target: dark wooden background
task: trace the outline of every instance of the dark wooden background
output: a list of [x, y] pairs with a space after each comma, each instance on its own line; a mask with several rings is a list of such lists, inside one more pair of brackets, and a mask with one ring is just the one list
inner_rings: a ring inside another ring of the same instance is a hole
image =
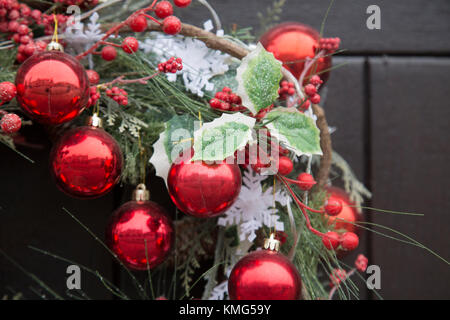
[[[400, 0], [371, 1], [337, 0], [332, 8], [325, 27], [324, 36], [340, 36], [346, 52], [333, 60], [335, 64], [346, 63], [345, 66], [333, 71], [329, 82], [325, 107], [330, 125], [338, 128], [333, 135], [334, 148], [347, 159], [357, 175], [373, 191], [373, 199], [366, 205], [379, 208], [424, 213], [425, 217], [411, 217], [380, 213], [365, 212], [367, 221], [391, 227], [412, 237], [449, 260], [450, 202], [449, 171], [450, 151], [449, 137], [450, 99], [450, 2], [446, 0]], [[47, 162], [50, 145], [42, 129], [37, 126], [22, 130], [31, 145], [20, 149], [37, 162], [30, 164], [5, 147], [0, 145], [0, 247], [27, 269], [60, 293], [64, 293], [65, 289], [67, 263], [59, 262], [29, 249], [31, 245], [73, 260], [99, 271], [117, 282], [120, 278], [109, 256], [99, 244], [90, 238], [82, 228], [60, 209], [66, 207], [102, 237], [107, 216], [129, 196], [120, 188], [104, 198], [88, 201], [73, 200], [59, 192], [50, 178]], [[450, 299], [450, 273], [448, 265], [424, 250], [377, 235], [365, 233], [361, 249], [373, 264], [380, 265], [382, 273], [380, 294], [386, 299]], [[265, 10], [272, 0], [210, 0], [226, 25], [252, 26], [258, 28], [257, 12]], [[301, 21], [319, 29], [329, 0], [287, 0], [281, 21]], [[36, 298], [30, 290], [39, 286], [0, 256], [0, 295], [23, 291], [27, 298]], [[95, 279], [83, 272], [82, 288], [94, 298], [106, 299], [111, 297]], [[373, 3], [381, 7], [382, 30], [367, 30], [366, 25], [366, 8]], [[184, 21], [200, 25], [210, 16], [204, 8], [196, 6], [183, 12]], [[160, 183], [151, 185], [152, 192], [165, 204], [170, 203]], [[374, 294], [360, 284], [362, 298], [374, 298]], [[346, 259], [348, 263], [353, 263], [354, 255]]]

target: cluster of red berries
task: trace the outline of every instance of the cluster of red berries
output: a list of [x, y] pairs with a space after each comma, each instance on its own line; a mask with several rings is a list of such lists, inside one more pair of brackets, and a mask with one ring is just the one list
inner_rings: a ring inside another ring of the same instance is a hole
[[338, 38], [324, 38], [320, 39], [319, 44], [319, 46], [320, 50], [324, 50], [328, 53], [333, 53], [339, 48], [341, 39], [337, 37]]
[[70, 17], [62, 14], [43, 14], [42, 17], [41, 22], [37, 24], [43, 24], [44, 26], [44, 31], [46, 35], [51, 35], [54, 33], [55, 23], [55, 17], [58, 22], [58, 32], [60, 33], [64, 31], [65, 30], [65, 26], [67, 22]]
[[106, 95], [111, 98], [115, 101], [120, 105], [124, 106], [128, 105], [128, 93], [123, 89], [117, 87], [113, 87], [110, 89], [106, 90]]
[[281, 100], [287, 100], [285, 99], [289, 96], [292, 96], [296, 93], [294, 83], [289, 82], [284, 80], [284, 81], [281, 82], [280, 87], [278, 91], [280, 101]]
[[183, 59], [179, 58], [171, 57], [170, 59], [165, 62], [158, 64], [158, 70], [163, 73], [177, 73], [175, 72], [180, 71], [183, 69], [182, 60]]
[[346, 232], [340, 235], [334, 231], [329, 231], [322, 237], [322, 241], [325, 247], [330, 250], [334, 250], [341, 246], [343, 250], [351, 251], [357, 248], [359, 244], [359, 237], [355, 233], [351, 232]]
[[231, 88], [225, 86], [222, 90], [216, 93], [214, 98], [209, 101], [211, 108], [223, 111], [241, 111], [247, 109], [242, 105], [242, 100], [237, 94], [233, 93]]
[[256, 121], [262, 121], [260, 120], [264, 119], [268, 112], [269, 113], [274, 107], [273, 103], [272, 105], [269, 106], [260, 110], [254, 117], [258, 120]]
[[[167, 34], [172, 35], [178, 34], [181, 30], [181, 21], [177, 17], [173, 16], [173, 12], [174, 12], [172, 4], [168, 1], [161, 1], [156, 4], [154, 11], [156, 16], [161, 19], [165, 19], [161, 23], [163, 31]], [[138, 32], [142, 32], [146, 30], [148, 26], [147, 17], [144, 15], [138, 15], [131, 18], [128, 24], [133, 31]], [[191, 2], [191, 0], [177, 0], [173, 2], [179, 7], [184, 7], [188, 6]]]
[[10, 134], [15, 133], [21, 129], [22, 123], [21, 118], [17, 115], [13, 113], [7, 113], [4, 111], [0, 110], [0, 114], [1, 118], [0, 123], [0, 127], [3, 133]]
[[312, 76], [309, 82], [304, 88], [305, 95], [307, 96], [307, 99], [301, 100], [299, 102], [299, 107], [303, 110], [307, 110], [310, 106], [311, 103], [316, 104], [320, 103], [321, 98], [319, 94], [318, 93], [318, 89], [323, 82], [318, 75], [313, 75], [315, 76]]
[[2, 105], [6, 103], [11, 101], [16, 96], [17, 92], [16, 87], [13, 83], [9, 82], [3, 82], [1, 83], [0, 84], [0, 105]]
[[88, 107], [94, 106], [100, 98], [100, 93], [97, 87], [98, 86], [91, 86], [89, 91], [90, 97], [88, 101]]
[[359, 254], [356, 259], [355, 262], [355, 266], [357, 270], [361, 272], [365, 272], [367, 268], [368, 264], [368, 260], [363, 254]]
[[84, 7], [88, 7], [95, 6], [98, 4], [99, 0], [54, 0], [55, 3], [60, 3], [67, 6], [74, 5], [76, 5]]
[[339, 286], [341, 282], [345, 281], [347, 277], [347, 272], [343, 269], [334, 269], [330, 275], [330, 285], [333, 286]]

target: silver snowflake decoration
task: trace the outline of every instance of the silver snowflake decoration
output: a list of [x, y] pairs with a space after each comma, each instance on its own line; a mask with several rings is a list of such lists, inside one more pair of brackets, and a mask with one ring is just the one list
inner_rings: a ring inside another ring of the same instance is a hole
[[290, 199], [280, 188], [276, 191], [274, 196], [272, 186], [263, 191], [261, 182], [268, 178], [268, 176], [260, 175], [253, 172], [253, 170], [244, 170], [243, 185], [239, 197], [230, 209], [225, 212], [224, 216], [218, 219], [218, 224], [222, 226], [238, 225], [239, 235], [241, 241], [248, 239], [251, 243], [256, 237], [256, 231], [264, 226], [271, 228], [275, 227], [278, 231], [284, 231], [284, 223], [279, 220], [278, 212], [274, 205], [274, 200], [285, 207]]

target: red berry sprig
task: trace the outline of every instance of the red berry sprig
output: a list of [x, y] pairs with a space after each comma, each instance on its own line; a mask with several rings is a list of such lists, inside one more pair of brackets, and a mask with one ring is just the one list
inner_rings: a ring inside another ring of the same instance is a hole
[[333, 53], [339, 48], [340, 44], [340, 38], [321, 38], [319, 42], [319, 49], [322, 50], [326, 51], [327, 54], [331, 54]]
[[123, 40], [122, 45], [122, 47], [123, 51], [129, 54], [131, 54], [135, 52], [139, 49], [139, 43], [136, 38], [132, 37], [127, 37]]
[[13, 113], [7, 113], [1, 118], [0, 122], [0, 126], [3, 132], [7, 134], [10, 134], [15, 133], [21, 129], [22, 123], [21, 118], [17, 115]]
[[183, 69], [182, 60], [183, 59], [179, 58], [171, 57], [170, 59], [165, 62], [158, 64], [158, 70], [163, 73], [177, 73], [175, 72], [180, 71]]
[[237, 94], [233, 93], [231, 88], [225, 86], [222, 90], [216, 93], [214, 98], [209, 101], [211, 108], [223, 111], [241, 111], [247, 109], [242, 105], [242, 100]]
[[361, 272], [365, 272], [367, 268], [368, 264], [368, 260], [363, 254], [359, 254], [356, 259], [355, 262], [355, 266], [357, 270]]
[[278, 91], [280, 101], [281, 100], [286, 100], [288, 96], [293, 96], [296, 92], [295, 88], [294, 83], [293, 83], [286, 81], [282, 81], [280, 85], [280, 87]]
[[90, 89], [89, 94], [90, 92], [90, 97], [88, 101], [88, 107], [94, 106], [100, 98], [100, 96], [101, 96], [97, 86], [91, 86]]
[[90, 85], [97, 85], [99, 83], [100, 79], [100, 77], [98, 73], [94, 70], [86, 70], [86, 74], [87, 74]]
[[351, 232], [346, 232], [341, 235], [334, 231], [330, 231], [322, 235], [322, 241], [325, 247], [329, 250], [334, 250], [341, 246], [343, 250], [351, 251], [357, 248], [359, 244], [359, 237], [355, 233]]
[[120, 105], [124, 106], [128, 105], [128, 93], [123, 89], [117, 87], [113, 87], [110, 89], [106, 90], [106, 92], [107, 96], [111, 98], [115, 101]]
[[336, 286], [336, 287], [340, 285], [343, 280], [344, 282], [347, 277], [347, 273], [345, 270], [341, 269], [334, 269], [330, 275], [330, 285], [332, 286]]

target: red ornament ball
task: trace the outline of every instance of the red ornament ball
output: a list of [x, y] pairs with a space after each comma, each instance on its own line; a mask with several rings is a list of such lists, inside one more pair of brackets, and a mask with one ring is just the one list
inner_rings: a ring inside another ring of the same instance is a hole
[[259, 250], [251, 253], [242, 258], [234, 267], [231, 272], [228, 282], [228, 291], [230, 300], [296, 300], [300, 299], [301, 293], [301, 279], [298, 271], [289, 259], [283, 255], [275, 251], [269, 250]]
[[110, 248], [127, 267], [138, 270], [145, 270], [149, 267], [152, 268], [162, 263], [171, 251], [175, 239], [174, 228], [171, 220], [163, 208], [157, 204], [151, 201], [129, 201], [120, 207], [112, 216], [106, 232], [106, 242]]
[[160, 1], [162, 2], [158, 2], [155, 8], [155, 13], [158, 18], [163, 19], [169, 16], [173, 15], [173, 8], [172, 4], [168, 1]]
[[9, 82], [4, 82], [0, 83], [0, 105], [8, 102], [12, 100], [16, 95], [17, 94], [16, 87], [13, 83]]
[[358, 212], [354, 206], [354, 203], [350, 201], [347, 194], [342, 190], [338, 188], [332, 187], [327, 187], [327, 190], [331, 197], [340, 201], [342, 205], [342, 209], [339, 214], [335, 215], [336, 216], [325, 215], [328, 219], [328, 225], [333, 225], [335, 230], [339, 232], [340, 231], [352, 232], [357, 233], [358, 229], [354, 223], [362, 220], [362, 216]]
[[15, 114], [11, 113], [7, 114], [6, 114], [1, 118], [0, 125], [1, 128], [4, 133], [11, 134], [16, 132], [20, 130], [22, 123], [22, 122], [19, 116]]
[[129, 25], [132, 30], [136, 32], [142, 32], [146, 30], [148, 26], [147, 18], [141, 14], [130, 21]]
[[123, 156], [119, 146], [112, 136], [102, 129], [91, 126], [85, 126], [72, 129], [65, 133], [55, 145], [50, 155], [50, 159], [51, 171], [59, 188], [66, 193], [71, 196], [79, 198], [97, 198], [109, 192], [118, 183], [122, 171], [123, 161]]
[[278, 166], [278, 173], [282, 175], [287, 175], [291, 173], [293, 169], [293, 164], [292, 160], [288, 157], [284, 156], [280, 156], [282, 157], [279, 157]]
[[70, 121], [79, 115], [88, 104], [89, 96], [89, 81], [86, 73], [83, 67], [74, 57], [59, 51], [47, 51], [34, 54], [21, 65], [16, 76], [17, 99], [21, 107], [31, 118], [40, 123], [56, 125]]
[[[317, 31], [309, 26], [300, 23], [292, 22], [287, 22], [278, 25], [268, 31], [261, 37], [260, 41], [267, 51], [274, 53], [275, 58], [283, 62], [285, 67], [298, 79], [303, 71], [306, 57], [313, 58], [319, 46], [320, 35]], [[306, 75], [304, 84], [306, 85], [308, 81], [308, 77], [312, 76], [314, 72], [320, 74], [323, 81], [326, 82], [329, 76], [329, 72], [321, 73], [331, 67], [331, 56], [327, 56], [319, 59], [317, 64], [317, 68], [312, 68]]]
[[242, 183], [242, 179], [240, 170], [237, 164], [228, 164], [224, 161], [217, 164], [207, 164], [201, 161], [190, 162], [191, 157], [186, 157], [190, 159], [177, 159], [170, 169], [167, 180], [170, 197], [177, 207], [183, 212], [194, 217], [207, 218], [218, 216], [227, 210], [235, 201], [239, 195]]
[[167, 34], [172, 35], [178, 34], [181, 30], [181, 22], [177, 17], [173, 16], [169, 16], [163, 20], [163, 24], [162, 27], [163, 31]]

